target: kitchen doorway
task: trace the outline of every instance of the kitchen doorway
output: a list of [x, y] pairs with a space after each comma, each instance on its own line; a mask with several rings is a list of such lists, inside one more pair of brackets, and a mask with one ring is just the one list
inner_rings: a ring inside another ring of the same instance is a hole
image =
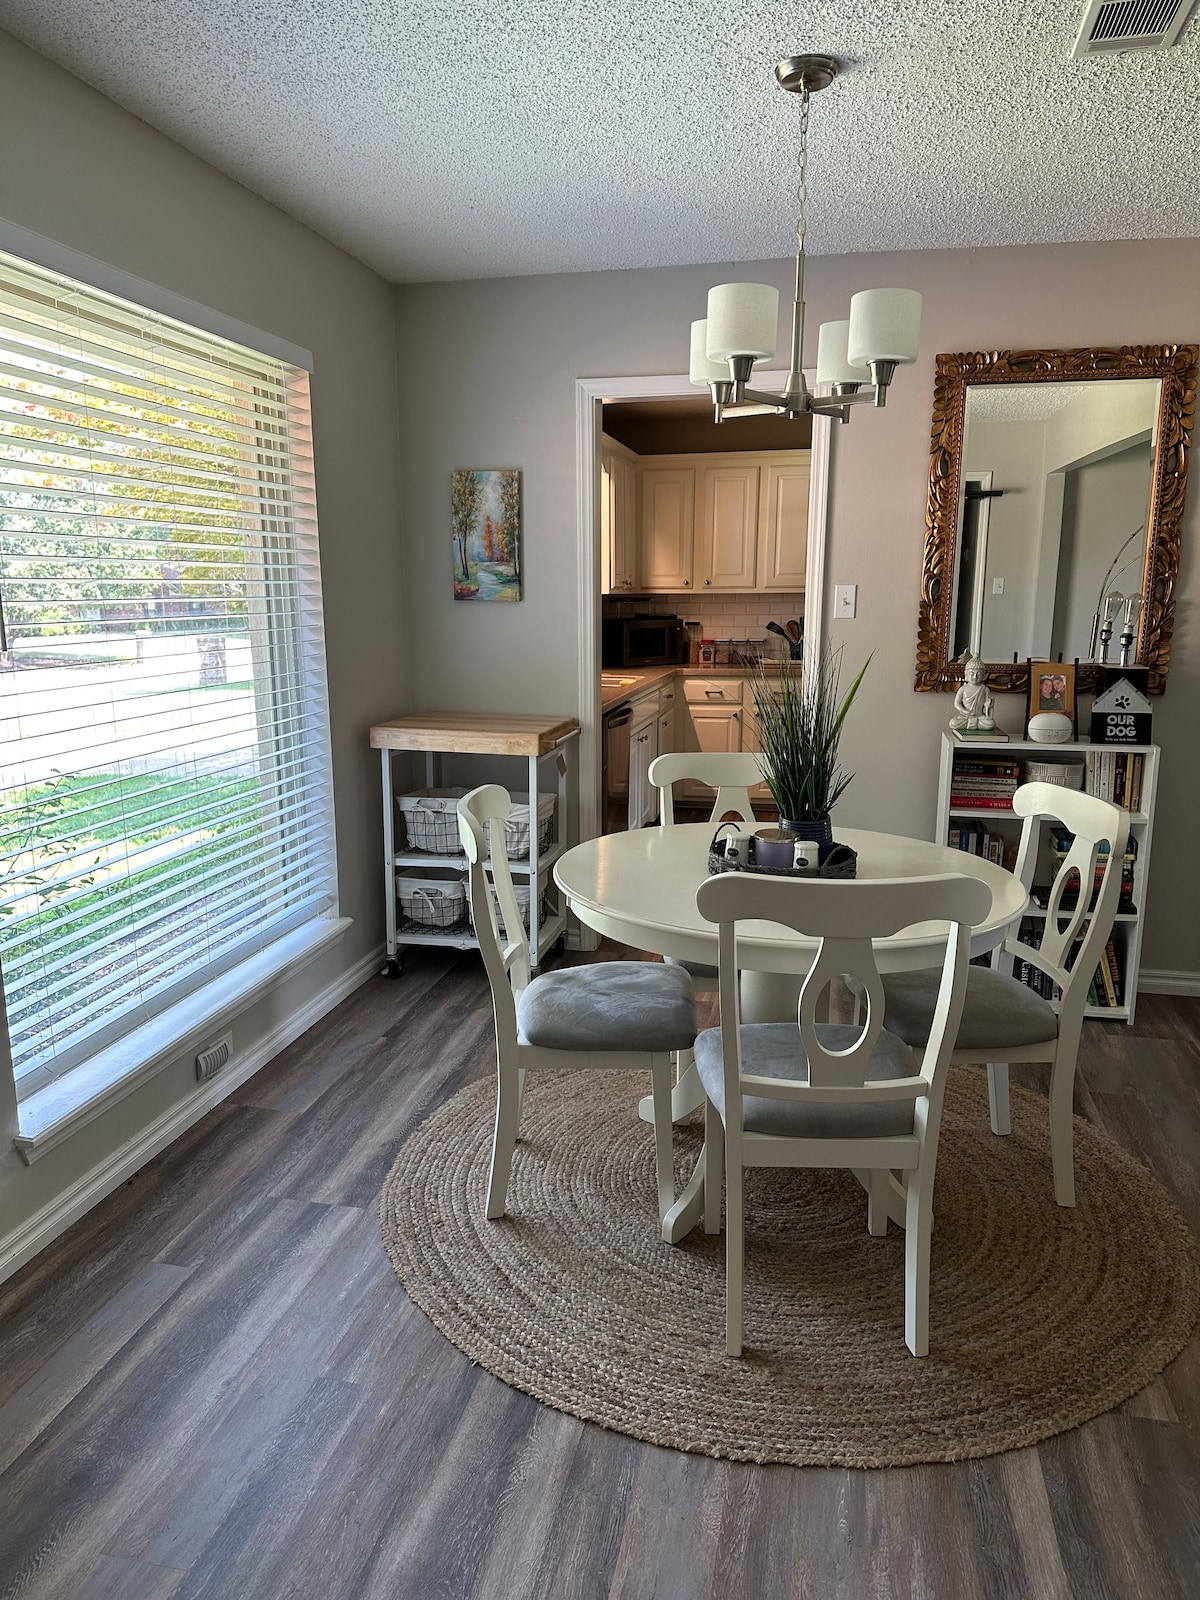
[[[629, 407], [649, 423], [654, 423], [655, 402], [677, 402], [659, 409], [660, 423], [675, 411], [680, 426], [687, 410], [696, 411], [697, 392], [684, 375], [663, 377], [582, 379], [577, 381], [577, 473], [580, 547], [579, 640], [580, 721], [582, 725], [580, 787], [580, 838], [592, 837], [601, 831], [603, 815], [604, 727], [601, 702], [602, 607], [601, 592], [601, 477], [602, 435], [605, 407]], [[831, 422], [827, 418], [811, 418], [811, 471], [804, 584], [805, 660], [811, 665], [823, 635], [825, 542]], [[727, 450], [744, 451], [753, 447], [747, 434], [736, 431], [754, 426], [750, 420], [737, 419], [721, 425], [722, 443], [728, 436]], [[781, 388], [784, 373], [762, 374], [756, 381], [766, 388]], [[806, 427], [770, 417], [775, 428]], [[679, 401], [693, 402], [691, 407], [678, 408]], [[701, 396], [700, 412], [708, 409]], [[713, 424], [705, 417], [710, 434]]]

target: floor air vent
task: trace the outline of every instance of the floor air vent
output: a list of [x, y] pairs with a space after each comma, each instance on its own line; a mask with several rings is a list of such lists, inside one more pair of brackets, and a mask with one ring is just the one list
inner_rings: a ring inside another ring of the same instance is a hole
[[1163, 49], [1175, 44], [1193, 7], [1194, 0], [1089, 0], [1080, 31], [1072, 51], [1074, 57], [1126, 51]]
[[232, 1033], [227, 1033], [212, 1045], [198, 1053], [195, 1059], [197, 1081], [203, 1081], [218, 1073], [232, 1058]]

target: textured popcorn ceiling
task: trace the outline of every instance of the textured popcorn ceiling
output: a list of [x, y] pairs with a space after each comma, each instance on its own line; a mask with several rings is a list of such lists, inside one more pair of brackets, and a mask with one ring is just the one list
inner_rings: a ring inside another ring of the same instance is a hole
[[748, 0], [232, 0], [0, 0], [0, 25], [206, 159], [396, 280], [409, 281], [778, 257], [792, 251], [796, 101], [774, 86], [774, 61], [797, 50], [828, 50], [851, 63], [845, 75], [813, 101], [809, 245], [814, 253], [1197, 235], [1200, 230], [1200, 27], [1193, 17], [1175, 49], [1071, 61], [1083, 0], [808, 0], [804, 5]]
[[[1088, 382], [1050, 382], [1001, 385], [971, 384], [968, 389], [967, 404], [970, 417], [974, 420], [992, 422], [1021, 422], [1042, 421], [1077, 400], [1093, 396], [1094, 392], [1117, 387], [1116, 381], [1108, 384], [1101, 379]], [[1158, 379], [1147, 380], [1157, 387]], [[1126, 383], [1140, 380], [1121, 380]]]

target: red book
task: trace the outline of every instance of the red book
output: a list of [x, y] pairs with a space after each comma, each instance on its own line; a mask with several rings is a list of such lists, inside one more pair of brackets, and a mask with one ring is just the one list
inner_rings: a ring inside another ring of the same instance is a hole
[[1013, 808], [1011, 797], [962, 795], [951, 793], [950, 805], [955, 808], [1000, 810], [1012, 813]]

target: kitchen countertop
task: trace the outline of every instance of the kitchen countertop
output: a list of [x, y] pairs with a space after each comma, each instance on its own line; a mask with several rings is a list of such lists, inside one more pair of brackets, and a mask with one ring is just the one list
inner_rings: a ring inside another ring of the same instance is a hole
[[[618, 677], [625, 681], [619, 686], [609, 688], [601, 683], [601, 712], [606, 712], [627, 701], [636, 698], [646, 690], [670, 678], [684, 679], [709, 677], [716, 678], [751, 678], [757, 675], [758, 667], [734, 666], [702, 666], [692, 664], [639, 668], [604, 669], [602, 677]], [[778, 660], [769, 660], [763, 664], [768, 671], [778, 671], [781, 664]]]

